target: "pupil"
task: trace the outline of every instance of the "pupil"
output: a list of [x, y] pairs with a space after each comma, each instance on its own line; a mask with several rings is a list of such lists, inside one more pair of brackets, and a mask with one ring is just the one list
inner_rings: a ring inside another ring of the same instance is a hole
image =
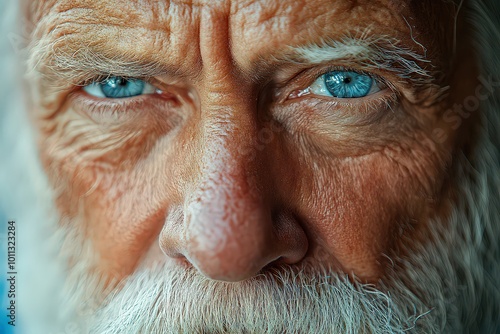
[[123, 79], [124, 78], [119, 78], [117, 81], [117, 85], [122, 86], [126, 86], [127, 84], [127, 80]]
[[347, 84], [351, 83], [352, 80], [351, 77], [345, 77], [343, 81], [346, 85]]

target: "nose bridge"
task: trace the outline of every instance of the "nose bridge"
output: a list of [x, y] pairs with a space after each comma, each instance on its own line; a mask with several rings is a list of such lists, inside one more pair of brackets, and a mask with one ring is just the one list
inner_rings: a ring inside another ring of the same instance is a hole
[[246, 257], [245, 250], [258, 249], [269, 242], [268, 237], [273, 234], [270, 210], [265, 203], [263, 190], [259, 183], [258, 159], [247, 153], [252, 145], [252, 139], [257, 131], [257, 127], [252, 106], [247, 102], [253, 99], [236, 100], [229, 96], [234, 93], [228, 91], [223, 94], [232, 102], [221, 104], [219, 99], [212, 100], [209, 96], [202, 97], [202, 111], [201, 124], [202, 140], [200, 141], [201, 163], [197, 180], [193, 190], [186, 203], [186, 220], [188, 248], [188, 256], [199, 257], [199, 251], [215, 259], [221, 254], [225, 254], [224, 261], [228, 262], [228, 254], [237, 254], [241, 258]]
[[248, 94], [237, 94], [229, 89], [224, 93], [225, 99], [222, 106], [220, 101], [212, 101], [202, 102], [201, 107], [201, 132], [202, 141], [200, 142], [202, 154], [202, 163], [205, 168], [233, 178], [237, 176], [255, 176], [257, 163], [253, 154], [254, 147], [254, 139], [257, 136], [258, 130], [256, 107], [252, 102], [254, 99]]
[[[214, 150], [222, 159], [226, 158], [225, 153], [233, 157], [227, 159], [231, 160], [251, 144], [251, 139], [256, 130], [256, 97], [252, 96], [251, 83], [246, 81], [236, 65], [231, 50], [230, 19], [225, 11], [208, 6], [201, 14], [200, 29], [200, 52], [203, 68], [199, 87], [201, 119], [203, 126], [203, 134], [207, 156]], [[218, 7], [228, 9], [229, 3], [222, 5]], [[213, 146], [213, 150], [209, 148]]]
[[196, 201], [201, 202], [214, 210], [222, 212], [231, 209], [238, 209], [253, 208], [261, 204], [263, 195], [258, 185], [258, 165], [253, 157], [252, 158], [240, 149], [251, 145], [248, 139], [255, 130], [246, 126], [242, 127], [235, 124], [236, 120], [226, 119], [222, 122], [207, 120], [204, 125], [204, 134], [200, 149], [202, 153], [200, 170], [195, 191]]
[[252, 83], [246, 81], [244, 75], [238, 75], [239, 71], [232, 59], [227, 22], [225, 22], [224, 17], [210, 11], [202, 15], [202, 26], [206, 26], [200, 33], [200, 40], [201, 54], [203, 61], [203, 73], [199, 88], [201, 132], [202, 158], [203, 168], [211, 174], [220, 174], [220, 182], [231, 179], [229, 188], [238, 186], [245, 190], [249, 185], [246, 180], [249, 172], [255, 176], [255, 163], [252, 158], [253, 142], [257, 135], [258, 128], [257, 115], [257, 97], [252, 89]]
[[226, 119], [221, 122], [216, 120], [214, 125], [214, 120], [207, 120], [204, 125], [204, 131], [200, 151], [202, 152], [201, 161], [201, 168], [200, 183], [209, 186], [217, 184], [217, 189], [223, 189], [240, 194], [244, 193], [248, 195], [257, 196], [258, 164], [254, 156], [247, 153], [252, 145], [252, 136], [256, 131], [254, 126], [240, 126], [236, 124], [238, 120], [230, 119]]

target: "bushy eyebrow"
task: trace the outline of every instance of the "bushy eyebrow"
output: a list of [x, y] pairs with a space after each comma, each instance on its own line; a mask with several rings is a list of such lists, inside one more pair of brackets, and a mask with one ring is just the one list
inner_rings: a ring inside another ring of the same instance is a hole
[[401, 79], [409, 81], [414, 85], [423, 86], [431, 83], [434, 79], [431, 72], [432, 65], [425, 55], [425, 49], [422, 50], [424, 54], [420, 54], [403, 45], [400, 40], [393, 37], [382, 35], [382, 36], [354, 38], [349, 36], [338, 40], [331, 39], [323, 40], [319, 43], [312, 43], [305, 46], [293, 47], [291, 51], [283, 57], [288, 61], [309, 66], [335, 62], [347, 62], [355, 64], [361, 69], [366, 71], [373, 70], [381, 71], [394, 74]]
[[142, 54], [133, 50], [124, 53], [111, 50], [104, 50], [87, 45], [81, 45], [77, 43], [52, 43], [48, 45], [38, 43], [31, 47], [28, 63], [28, 70], [34, 73], [40, 74], [44, 79], [55, 82], [59, 81], [61, 86], [84, 84], [96, 77], [111, 75], [143, 78], [159, 76], [176, 70], [169, 67], [164, 63], [147, 58]]

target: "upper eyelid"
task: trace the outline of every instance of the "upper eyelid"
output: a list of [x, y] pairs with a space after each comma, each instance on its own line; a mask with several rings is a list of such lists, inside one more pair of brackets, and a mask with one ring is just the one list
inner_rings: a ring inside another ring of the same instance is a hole
[[379, 70], [371, 68], [368, 68], [362, 64], [355, 64], [351, 61], [347, 62], [340, 60], [333, 63], [316, 64], [303, 68], [289, 76], [283, 80], [278, 81], [278, 86], [285, 87], [289, 85], [296, 85], [297, 83], [309, 80], [307, 87], [322, 75], [332, 71], [350, 71], [367, 75], [391, 88], [396, 88], [398, 82], [400, 82], [400, 78], [393, 73], [385, 71], [384, 69]]
[[77, 85], [78, 89], [83, 89], [90, 85], [101, 84], [105, 82], [107, 78], [115, 77], [119, 77], [123, 78], [127, 80], [140, 80], [145, 82], [143, 83], [151, 85], [154, 88], [156, 93], [161, 93], [165, 92], [165, 85], [159, 80], [153, 77], [148, 77], [146, 78], [125, 76], [109, 75], [105, 75], [99, 76], [88, 79], [79, 85]]
[[394, 92], [399, 92], [399, 90], [393, 82], [393, 78], [390, 79], [372, 71], [369, 71], [352, 66], [348, 66], [335, 64], [326, 64], [317, 66], [306, 69], [304, 69], [290, 78], [287, 82], [278, 85], [278, 91], [281, 91], [279, 100], [284, 101], [295, 91], [308, 89], [317, 80], [327, 73], [334, 71], [351, 71], [367, 75], [373, 78], [375, 82], [379, 82]]
[[126, 80], [141, 80], [147, 83], [153, 84], [149, 81], [152, 81], [151, 78], [140, 77], [136, 77], [117, 75], [109, 74], [107, 75], [97, 75], [89, 79], [85, 79], [80, 82], [77, 86], [84, 86], [92, 84], [100, 84], [104, 83], [107, 79], [114, 77], [117, 77], [122, 78]]

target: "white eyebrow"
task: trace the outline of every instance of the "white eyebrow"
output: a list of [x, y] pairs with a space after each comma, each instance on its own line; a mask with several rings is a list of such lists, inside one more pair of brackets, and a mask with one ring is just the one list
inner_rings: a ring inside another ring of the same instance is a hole
[[394, 73], [403, 79], [408, 79], [412, 82], [422, 84], [429, 83], [432, 79], [432, 75], [427, 70], [422, 67], [424, 63], [429, 63], [429, 60], [425, 59], [425, 55], [421, 55], [402, 45], [397, 39], [386, 36], [381, 36], [374, 38], [360, 38], [346, 37], [340, 40], [328, 40], [318, 44], [312, 44], [304, 46], [293, 47], [291, 51], [293, 62], [315, 65], [331, 62], [340, 61], [348, 61], [367, 69], [376, 69]]
[[364, 45], [351, 43], [344, 43], [334, 42], [333, 45], [316, 45], [302, 46], [295, 49], [296, 52], [302, 61], [312, 64], [319, 64], [330, 61], [353, 58], [358, 58], [362, 55], [367, 55], [371, 50]]

